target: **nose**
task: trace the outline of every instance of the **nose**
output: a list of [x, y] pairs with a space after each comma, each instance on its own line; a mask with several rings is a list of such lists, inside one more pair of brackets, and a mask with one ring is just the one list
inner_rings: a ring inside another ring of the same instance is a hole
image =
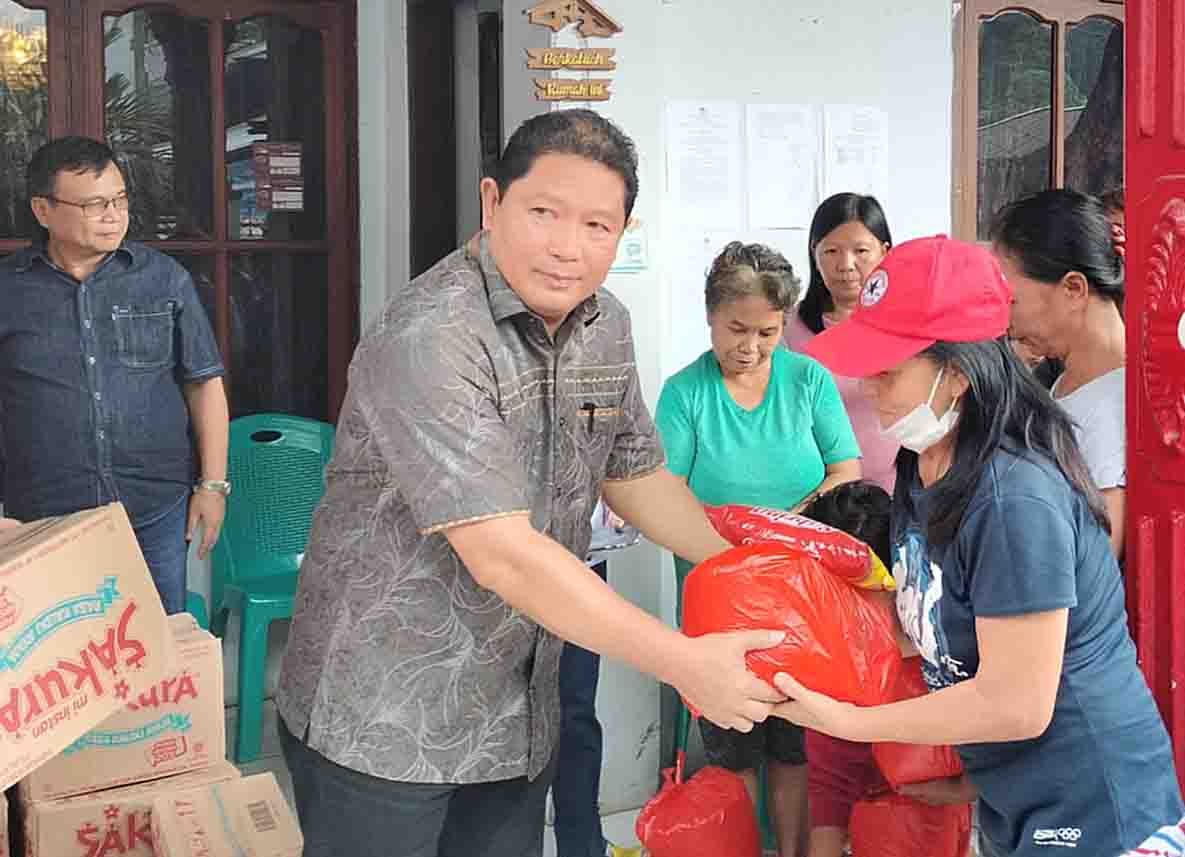
[[839, 253], [839, 268], [843, 271], [850, 271], [855, 269], [855, 263], [856, 257], [854, 253], [847, 251]]
[[578, 261], [580, 257], [579, 228], [573, 224], [561, 222], [554, 224], [549, 232], [548, 241], [548, 253], [558, 261], [569, 262]]

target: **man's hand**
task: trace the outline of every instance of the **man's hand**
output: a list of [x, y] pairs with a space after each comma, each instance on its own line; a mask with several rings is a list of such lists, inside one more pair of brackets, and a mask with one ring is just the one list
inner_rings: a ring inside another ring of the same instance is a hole
[[944, 778], [915, 784], [903, 785], [897, 789], [901, 794], [931, 805], [948, 805], [969, 803], [978, 799], [978, 791], [967, 776], [965, 774], [956, 777]]
[[4, 517], [0, 517], [0, 531], [11, 529], [21, 526], [22, 522], [15, 519]]
[[203, 531], [202, 540], [198, 549], [198, 557], [204, 560], [218, 540], [225, 515], [226, 499], [224, 495], [216, 491], [206, 490], [198, 490], [190, 497], [186, 535], [186, 540], [191, 543], [200, 524]]
[[772, 713], [775, 704], [784, 701], [785, 696], [748, 671], [744, 658], [748, 651], [769, 648], [779, 644], [786, 635], [775, 631], [744, 631], [710, 634], [688, 639], [688, 657], [679, 665], [673, 684], [688, 704], [718, 726], [748, 732]]

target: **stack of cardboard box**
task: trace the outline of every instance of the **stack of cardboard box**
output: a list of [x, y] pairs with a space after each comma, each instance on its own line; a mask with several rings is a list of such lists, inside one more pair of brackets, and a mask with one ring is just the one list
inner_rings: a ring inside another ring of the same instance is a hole
[[[166, 618], [122, 506], [115, 505], [31, 525], [0, 535], [0, 791], [17, 781], [24, 822], [24, 857], [110, 857], [116, 855], [154, 856], [152, 813], [154, 799], [239, 781], [239, 771], [226, 761], [221, 643], [186, 614]], [[276, 857], [301, 854], [301, 838], [291, 812], [282, 804], [273, 817], [289, 851], [274, 851]], [[256, 849], [260, 857], [274, 852]]]

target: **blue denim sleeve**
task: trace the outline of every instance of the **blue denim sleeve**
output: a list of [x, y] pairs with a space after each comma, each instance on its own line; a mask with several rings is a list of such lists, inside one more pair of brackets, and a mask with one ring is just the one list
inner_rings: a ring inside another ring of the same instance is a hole
[[188, 272], [178, 265], [174, 275], [174, 286], [177, 296], [179, 310], [176, 317], [177, 353], [178, 358], [176, 370], [179, 383], [189, 383], [206, 380], [224, 375], [225, 370], [211, 324]]

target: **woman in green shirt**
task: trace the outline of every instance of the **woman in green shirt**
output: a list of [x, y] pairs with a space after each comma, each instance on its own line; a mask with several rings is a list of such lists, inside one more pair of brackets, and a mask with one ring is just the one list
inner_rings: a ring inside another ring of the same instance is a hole
[[[707, 505], [742, 504], [796, 510], [835, 485], [861, 478], [860, 451], [832, 375], [813, 359], [780, 347], [785, 316], [795, 305], [800, 283], [784, 256], [763, 245], [732, 242], [717, 256], [707, 277], [705, 298], [712, 348], [665, 382], [655, 415], [671, 471], [687, 480], [695, 495]], [[772, 718], [747, 733], [721, 729], [701, 720], [700, 725], [709, 762], [741, 773], [756, 803], [758, 765], [767, 761], [770, 807], [782, 857], [801, 854], [806, 833], [806, 770], [802, 730]], [[676, 557], [676, 569], [680, 587], [691, 565]]]

